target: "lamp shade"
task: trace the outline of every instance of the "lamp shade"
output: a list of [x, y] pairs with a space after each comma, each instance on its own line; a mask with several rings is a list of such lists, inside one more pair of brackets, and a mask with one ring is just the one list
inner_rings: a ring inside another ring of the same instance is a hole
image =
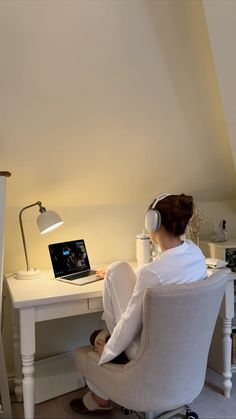
[[46, 210], [42, 212], [41, 212], [38, 217], [37, 219], [37, 223], [40, 233], [43, 234], [53, 230], [63, 224], [63, 222], [59, 215], [54, 211], [50, 210]]

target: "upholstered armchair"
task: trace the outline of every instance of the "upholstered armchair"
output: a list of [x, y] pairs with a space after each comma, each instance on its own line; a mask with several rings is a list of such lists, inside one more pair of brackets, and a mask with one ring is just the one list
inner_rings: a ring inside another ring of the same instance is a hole
[[[75, 355], [78, 369], [88, 380], [96, 386], [112, 400], [125, 408], [141, 412], [145, 412], [146, 418], [154, 418], [158, 414], [170, 411], [169, 417], [194, 400], [200, 393], [204, 385], [209, 349], [214, 328], [224, 293], [226, 282], [225, 272], [216, 272], [208, 279], [181, 285], [156, 286], [155, 288], [146, 290], [143, 307], [143, 326], [139, 351], [134, 359], [123, 365], [118, 365], [111, 362], [98, 366], [99, 355], [93, 351], [91, 347], [78, 348]], [[191, 418], [198, 416], [187, 411], [187, 417]]]

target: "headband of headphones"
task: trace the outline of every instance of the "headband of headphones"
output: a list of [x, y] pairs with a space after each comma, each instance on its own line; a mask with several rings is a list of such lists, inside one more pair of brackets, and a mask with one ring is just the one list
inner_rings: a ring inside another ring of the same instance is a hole
[[161, 194], [157, 197], [152, 205], [152, 209], [154, 209], [157, 203], [162, 200], [166, 198], [166, 197], [172, 195], [169, 193], [165, 193]]
[[156, 198], [152, 205], [151, 209], [147, 211], [147, 212], [145, 216], [145, 227], [149, 234], [150, 233], [158, 231], [159, 231], [161, 224], [161, 216], [160, 212], [156, 209], [155, 208], [156, 204], [160, 201], [171, 195], [170, 193], [163, 193]]

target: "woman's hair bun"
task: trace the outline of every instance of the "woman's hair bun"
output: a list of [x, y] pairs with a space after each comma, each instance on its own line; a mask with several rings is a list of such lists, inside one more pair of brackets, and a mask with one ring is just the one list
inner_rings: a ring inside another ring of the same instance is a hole
[[180, 194], [182, 195], [179, 195], [179, 205], [186, 208], [187, 210], [187, 208], [192, 209], [193, 207], [193, 198], [194, 197], [190, 196], [184, 194]]
[[193, 197], [185, 194], [181, 194], [179, 195], [167, 195], [164, 199], [159, 201], [156, 205], [156, 209], [160, 212], [161, 216], [161, 223], [166, 229], [168, 231], [177, 236], [184, 234], [188, 223], [193, 214]]

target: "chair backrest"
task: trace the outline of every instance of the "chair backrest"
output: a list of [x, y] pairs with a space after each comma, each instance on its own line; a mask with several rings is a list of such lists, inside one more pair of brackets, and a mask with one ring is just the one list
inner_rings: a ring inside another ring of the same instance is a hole
[[[189, 284], [161, 286], [147, 290], [144, 298], [143, 325], [140, 348], [137, 357], [133, 361], [140, 371], [142, 377], [143, 389], [146, 394], [146, 403], [148, 410], [167, 409], [190, 402], [198, 396], [204, 384], [208, 354], [212, 336], [226, 285], [226, 274], [222, 272], [217, 272], [207, 279]], [[158, 398], [158, 407], [154, 404]]]

